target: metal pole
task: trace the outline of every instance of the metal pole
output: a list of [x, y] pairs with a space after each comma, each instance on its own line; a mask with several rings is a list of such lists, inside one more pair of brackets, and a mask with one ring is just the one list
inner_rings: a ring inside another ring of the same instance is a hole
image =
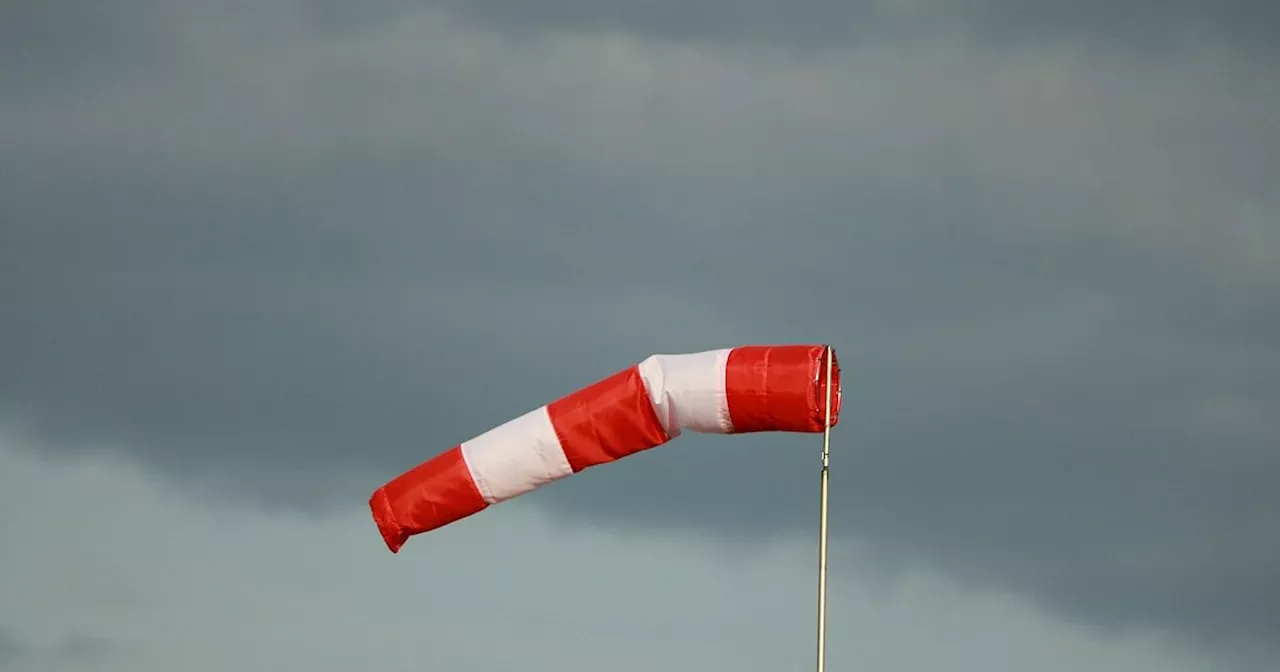
[[817, 672], [824, 672], [825, 660], [827, 557], [828, 525], [829, 454], [831, 422], [832, 382], [832, 347], [826, 346], [826, 389], [825, 422], [821, 464], [821, 479], [819, 535], [818, 605]]

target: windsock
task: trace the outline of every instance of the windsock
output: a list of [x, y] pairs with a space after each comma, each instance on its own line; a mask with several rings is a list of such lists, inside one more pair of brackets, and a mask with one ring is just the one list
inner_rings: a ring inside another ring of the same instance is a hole
[[374, 520], [388, 548], [395, 554], [411, 536], [436, 529], [575, 473], [663, 444], [687, 431], [712, 434], [737, 434], [769, 431], [819, 433], [827, 427], [827, 357], [831, 356], [830, 426], [838, 423], [840, 379], [834, 351], [823, 345], [752, 345], [687, 354], [658, 354], [505, 423], [445, 451], [394, 478], [373, 492], [369, 503]]

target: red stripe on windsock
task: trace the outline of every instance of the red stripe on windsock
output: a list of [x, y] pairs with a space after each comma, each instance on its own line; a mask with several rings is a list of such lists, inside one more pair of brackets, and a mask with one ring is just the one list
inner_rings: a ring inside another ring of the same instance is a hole
[[[731, 350], [726, 367], [726, 396], [734, 433], [769, 431], [822, 432], [826, 424], [826, 347], [821, 345], [792, 345], [788, 346], [742, 346]], [[831, 426], [837, 425], [839, 408], [839, 374], [838, 361], [832, 352], [832, 379], [836, 385], [832, 391]]]
[[375, 491], [371, 497], [370, 504], [374, 520], [389, 549], [394, 553], [412, 536], [477, 513], [488, 506], [475, 483], [464, 459], [461, 447], [457, 446], [444, 452], [397, 477]]
[[633, 366], [547, 405], [548, 413], [567, 460], [575, 472], [657, 446], [669, 440], [654, 409], [637, 366]]

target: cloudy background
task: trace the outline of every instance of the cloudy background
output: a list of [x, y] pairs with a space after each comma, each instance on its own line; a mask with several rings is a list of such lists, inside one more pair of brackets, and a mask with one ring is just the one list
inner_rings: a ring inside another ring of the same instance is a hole
[[0, 670], [804, 670], [812, 667], [817, 455], [813, 436], [683, 437], [676, 443], [550, 486], [387, 553], [366, 512], [370, 491], [424, 458], [655, 352], [686, 352], [745, 343], [831, 342], [845, 370], [845, 409], [833, 442], [830, 670], [1274, 670], [1280, 662], [1280, 101], [1280, 9], [1257, 1], [965, 2], [534, 2], [49, 0], [4, 3], [0, 19]]

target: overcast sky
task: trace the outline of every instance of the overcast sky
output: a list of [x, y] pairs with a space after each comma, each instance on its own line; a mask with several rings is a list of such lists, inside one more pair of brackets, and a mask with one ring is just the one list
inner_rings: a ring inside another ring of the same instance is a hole
[[387, 552], [367, 514], [370, 491], [423, 459], [647, 356], [755, 343], [818, 342], [836, 346], [844, 371], [844, 410], [833, 440], [830, 670], [1275, 670], [1280, 660], [1280, 104], [1280, 7], [1260, 0], [741, 2], [216, 0], [30, 1], [0, 11], [0, 670], [456, 669], [461, 670], [804, 670], [813, 667], [817, 440], [811, 436], [691, 437], [557, 483]]

